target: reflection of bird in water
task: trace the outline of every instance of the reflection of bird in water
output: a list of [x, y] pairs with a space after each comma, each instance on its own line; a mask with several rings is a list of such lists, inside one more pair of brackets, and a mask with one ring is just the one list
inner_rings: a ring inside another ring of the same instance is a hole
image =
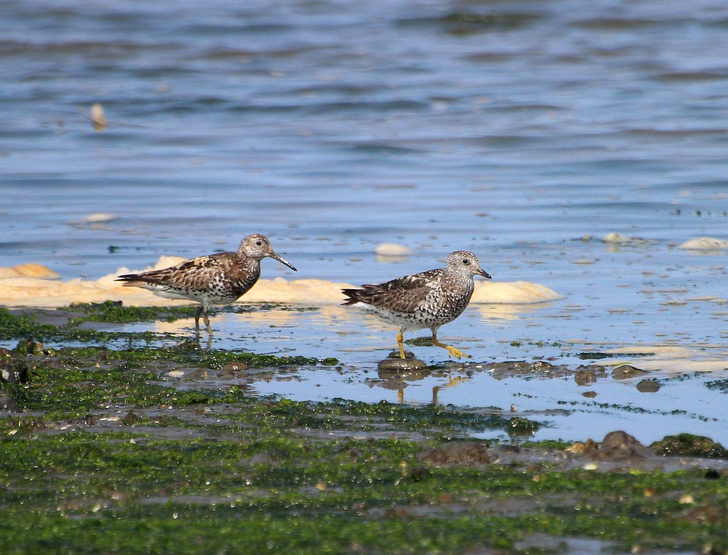
[[433, 387], [432, 404], [435, 405], [439, 404], [438, 398], [438, 394], [440, 390], [451, 387], [454, 387], [460, 384], [469, 380], [469, 377], [457, 377], [453, 378], [451, 377], [446, 384], [441, 385]]
[[[386, 389], [397, 391], [397, 399], [400, 404], [404, 403], [404, 389], [408, 387], [408, 382], [419, 381], [433, 376], [433, 370], [424, 366], [411, 369], [412, 370], [399, 370], [380, 365], [378, 376], [382, 381], [378, 385]], [[447, 382], [432, 388], [432, 404], [435, 405], [439, 404], [438, 397], [439, 391], [450, 387], [454, 387], [471, 379], [470, 375], [464, 376], [452, 376], [452, 372], [448, 372]]]
[[272, 248], [268, 239], [261, 234], [253, 234], [244, 238], [236, 252], [226, 252], [197, 257], [168, 268], [118, 276], [117, 281], [123, 281], [125, 286], [141, 287], [165, 298], [189, 300], [200, 303], [195, 318], [195, 329], [199, 337], [199, 320], [201, 315], [209, 334], [212, 335], [208, 312], [213, 305], [226, 305], [235, 301], [253, 287], [260, 277], [260, 263], [263, 258], [270, 257], [296, 271], [295, 267], [277, 254]]
[[398, 278], [382, 284], [367, 284], [355, 289], [342, 289], [347, 298], [343, 304], [350, 305], [360, 304], [386, 321], [401, 326], [397, 338], [400, 356], [404, 360], [403, 332], [427, 328], [431, 329], [433, 345], [447, 349], [450, 354], [457, 358], [469, 356], [458, 349], [441, 343], [437, 339], [437, 331], [439, 327], [454, 320], [465, 310], [473, 294], [474, 286], [473, 277], [477, 275], [490, 279], [490, 275], [481, 268], [477, 256], [467, 251], [455, 251], [448, 256], [446, 267]]

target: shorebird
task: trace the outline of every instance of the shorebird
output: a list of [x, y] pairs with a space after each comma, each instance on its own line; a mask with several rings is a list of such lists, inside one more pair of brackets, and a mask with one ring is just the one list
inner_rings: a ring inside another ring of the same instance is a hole
[[199, 337], [199, 320], [201, 315], [209, 334], [212, 335], [208, 312], [213, 305], [225, 305], [234, 302], [254, 286], [260, 276], [260, 263], [263, 258], [271, 257], [297, 272], [296, 268], [273, 250], [267, 237], [259, 234], [253, 234], [244, 238], [236, 252], [226, 252], [197, 257], [168, 268], [137, 273], [120, 275], [116, 281], [123, 281], [125, 286], [141, 287], [165, 298], [189, 300], [201, 303], [195, 315], [195, 329]]
[[432, 331], [432, 344], [445, 349], [455, 358], [470, 357], [458, 349], [444, 344], [438, 341], [437, 334], [439, 327], [456, 319], [466, 309], [474, 290], [474, 276], [479, 275], [490, 280], [490, 275], [481, 268], [476, 255], [468, 251], [454, 251], [448, 257], [446, 267], [397, 278], [382, 284], [365, 284], [359, 288], [342, 290], [347, 297], [343, 305], [355, 305], [360, 304], [386, 321], [401, 326], [397, 338], [400, 357], [406, 359], [403, 344], [403, 334], [407, 331], [428, 328]]

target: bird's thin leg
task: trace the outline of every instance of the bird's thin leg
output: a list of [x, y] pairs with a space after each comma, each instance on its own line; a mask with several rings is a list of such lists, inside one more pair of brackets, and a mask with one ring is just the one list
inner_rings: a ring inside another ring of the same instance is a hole
[[401, 359], [405, 359], [406, 358], [403, 345], [403, 332], [404, 331], [400, 330], [397, 336], [398, 345]]
[[203, 310], [203, 306], [199, 306], [195, 314], [195, 332], [199, 339], [200, 331], [199, 320], [201, 315], [202, 315]]
[[207, 310], [203, 310], [203, 319], [207, 330], [210, 337], [212, 337], [213, 333], [210, 323], [210, 322]]
[[470, 356], [456, 348], [442, 343], [437, 340], [436, 330], [433, 330], [432, 335], [432, 344], [434, 345], [448, 350], [449, 354], [459, 359], [460, 357], [470, 358]]

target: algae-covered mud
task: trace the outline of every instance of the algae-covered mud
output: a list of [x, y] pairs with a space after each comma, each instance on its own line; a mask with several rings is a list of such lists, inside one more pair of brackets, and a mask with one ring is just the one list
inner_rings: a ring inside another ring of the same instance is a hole
[[[407, 403], [413, 384], [429, 377], [415, 373], [373, 375], [367, 387], [383, 393], [403, 390], [403, 402], [365, 402], [341, 398], [318, 402], [293, 400], [279, 394], [261, 395], [261, 384], [293, 383], [306, 371], [323, 377], [346, 376], [350, 368], [339, 357], [263, 352], [248, 348], [220, 349], [171, 332], [149, 331], [159, 322], [188, 321], [194, 307], [134, 309], [107, 303], [49, 311], [0, 311], [3, 349], [0, 353], [0, 406], [4, 407], [0, 421], [0, 514], [4, 523], [0, 543], [2, 553], [203, 553], [548, 553], [553, 552], [724, 553], [728, 547], [728, 453], [721, 443], [695, 434], [667, 433], [648, 445], [616, 427], [607, 434], [584, 432], [581, 441], [533, 441], [554, 424], [551, 412], [483, 405], [477, 408], [437, 401]], [[667, 382], [642, 378], [637, 367], [606, 368], [593, 362], [605, 359], [592, 352], [577, 364], [537, 361], [492, 363], [486, 373], [496, 380], [585, 384], [593, 391], [601, 381], [639, 380], [641, 390], [670, 388]], [[467, 389], [467, 381], [480, 370], [438, 364], [421, 369], [443, 384], [436, 394]], [[714, 379], [703, 389], [725, 396], [726, 380]], [[418, 339], [407, 346], [416, 352], [428, 347]], [[284, 310], [284, 306], [257, 307], [260, 313]], [[129, 331], [129, 326], [146, 326], [146, 332]]]

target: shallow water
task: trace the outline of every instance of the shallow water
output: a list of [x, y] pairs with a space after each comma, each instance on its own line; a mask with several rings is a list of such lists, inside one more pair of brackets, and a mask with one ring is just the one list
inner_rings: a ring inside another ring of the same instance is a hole
[[[728, 330], [725, 321], [726, 250], [688, 251], [677, 246], [700, 235], [728, 239], [728, 183], [725, 176], [728, 117], [728, 6], [715, 0], [668, 6], [658, 1], [627, 2], [389, 2], [228, 2], [60, 2], [1, 2], [3, 14], [0, 156], [1, 222], [0, 267], [33, 262], [47, 265], [65, 280], [80, 277], [94, 280], [123, 268], [142, 269], [164, 255], [190, 256], [233, 248], [250, 231], [269, 234], [275, 249], [300, 269], [296, 275], [272, 261], [264, 261], [264, 277], [309, 278], [351, 283], [375, 282], [437, 266], [452, 249], [472, 249], [497, 281], [525, 280], [548, 286], [566, 297], [550, 305], [506, 310], [476, 305], [440, 333], [482, 362], [550, 357], [573, 359], [578, 352], [623, 347], [637, 353], [656, 345], [696, 350], [688, 371], [705, 368], [719, 374]], [[350, 367], [371, 369], [393, 344], [395, 332], [357, 313], [322, 310], [287, 314], [283, 322], [220, 315], [213, 321], [220, 334], [214, 346], [337, 357]], [[635, 397], [633, 387], [616, 384], [608, 390], [617, 403], [663, 403], [666, 412], [709, 393], [694, 380]], [[513, 392], [484, 376], [442, 393], [442, 402], [508, 407]], [[315, 374], [310, 380], [271, 383], [269, 392], [301, 397], [347, 396], [367, 400], [364, 388], [350, 389]], [[387, 241], [410, 247], [415, 254], [395, 264], [376, 259], [374, 248]], [[103, 105], [109, 125], [97, 132], [86, 117], [95, 101]], [[431, 383], [408, 387], [404, 398], [426, 401]], [[412, 347], [427, 362], [444, 361], [443, 351]], [[643, 240], [616, 244], [601, 241], [609, 232]], [[545, 388], [545, 382], [518, 380], [513, 388]], [[114, 216], [106, 221], [88, 221], [97, 212]], [[717, 403], [717, 417], [725, 424], [728, 411]], [[662, 375], [680, 371], [666, 362]]]

